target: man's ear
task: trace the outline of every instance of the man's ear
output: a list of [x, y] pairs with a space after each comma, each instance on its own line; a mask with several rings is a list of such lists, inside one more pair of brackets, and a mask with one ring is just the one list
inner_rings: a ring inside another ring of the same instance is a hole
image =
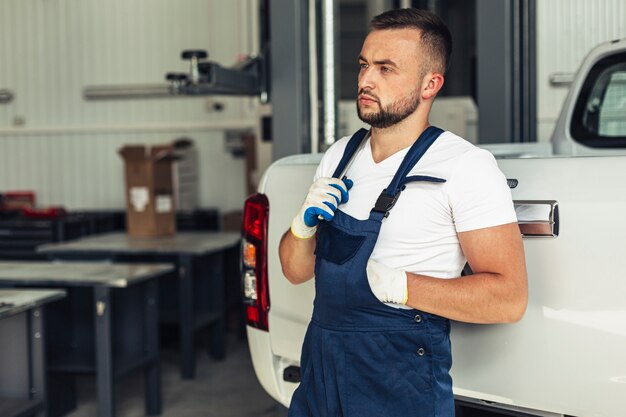
[[428, 72], [424, 77], [422, 83], [422, 99], [427, 100], [433, 99], [441, 89], [444, 83], [444, 77], [441, 73], [437, 72]]

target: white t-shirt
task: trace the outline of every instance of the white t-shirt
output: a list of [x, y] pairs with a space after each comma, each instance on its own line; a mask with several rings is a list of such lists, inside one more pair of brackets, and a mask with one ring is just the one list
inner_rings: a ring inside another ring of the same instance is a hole
[[[466, 262], [456, 233], [510, 223], [517, 221], [510, 190], [504, 177], [492, 155], [450, 132], [445, 131], [436, 141], [411, 171], [409, 175], [426, 175], [446, 179], [447, 183], [409, 182], [388, 216], [384, 220], [371, 258], [389, 267], [440, 278], [450, 278], [459, 276]], [[388, 186], [401, 163], [409, 148], [405, 148], [377, 164], [372, 157], [369, 136], [357, 151], [344, 174], [355, 183], [349, 193], [349, 201], [338, 208], [345, 213], [359, 220], [367, 219], [380, 193]], [[332, 176], [345, 150], [350, 137], [345, 137], [333, 144], [325, 154], [316, 172], [315, 179]]]

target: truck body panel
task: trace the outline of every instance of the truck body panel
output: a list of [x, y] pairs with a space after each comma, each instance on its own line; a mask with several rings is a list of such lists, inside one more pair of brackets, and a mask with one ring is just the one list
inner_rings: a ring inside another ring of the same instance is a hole
[[626, 208], [626, 194], [617, 190], [624, 190], [626, 157], [580, 157], [576, 158], [524, 159], [499, 160], [498, 164], [507, 177], [518, 180], [518, 185], [512, 192], [514, 200], [557, 200], [559, 209], [559, 236], [554, 238], [524, 238], [529, 282], [529, 306], [520, 323], [501, 325], [478, 325], [454, 323], [451, 336], [454, 362], [452, 372], [456, 394], [530, 408], [577, 416], [618, 416], [626, 414], [626, 408], [621, 400], [626, 393], [623, 377], [626, 373], [626, 360], [621, 359], [626, 349], [626, 280], [624, 276], [626, 220], [622, 214]]

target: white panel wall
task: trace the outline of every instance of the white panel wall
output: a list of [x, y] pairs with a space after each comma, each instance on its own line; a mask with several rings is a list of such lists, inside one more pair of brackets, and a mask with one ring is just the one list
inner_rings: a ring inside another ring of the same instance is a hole
[[589, 50], [599, 43], [620, 38], [626, 38], [626, 0], [537, 0], [537, 80], [538, 134], [539, 140], [549, 140], [553, 128], [567, 93], [567, 88], [550, 86], [549, 76], [554, 73], [574, 73]]
[[[252, 3], [247, 0], [106, 0], [1, 0], [0, 5], [0, 88], [13, 90], [15, 101], [0, 106], [0, 190], [17, 189], [35, 189], [40, 204], [61, 204], [73, 209], [123, 208], [124, 204], [122, 165], [116, 149], [127, 143], [161, 143], [182, 136], [192, 137], [199, 149], [200, 175], [200, 204], [227, 210], [241, 207], [245, 192], [243, 160], [233, 158], [224, 150], [222, 126], [250, 126], [253, 122], [254, 99], [217, 97], [100, 101], [84, 101], [82, 88], [91, 85], [162, 83], [167, 71], [186, 71], [187, 64], [179, 59], [182, 49], [208, 49], [211, 58], [225, 65], [235, 63], [238, 54], [254, 52]], [[211, 105], [215, 100], [225, 104], [225, 111], [215, 113]]]
[[[180, 136], [170, 133], [126, 133], [121, 134], [66, 135], [52, 136], [29, 136], [7, 137], [1, 139], [0, 189], [23, 189], [36, 191], [38, 202], [44, 205], [62, 205], [75, 209], [112, 209], [125, 207], [124, 194], [123, 163], [116, 151], [125, 143], [163, 143]], [[218, 207], [223, 210], [240, 209], [245, 195], [244, 163], [242, 159], [235, 159], [223, 151], [222, 132], [205, 132], [199, 131], [185, 136], [193, 138], [198, 149], [198, 157], [200, 173], [201, 207]]]

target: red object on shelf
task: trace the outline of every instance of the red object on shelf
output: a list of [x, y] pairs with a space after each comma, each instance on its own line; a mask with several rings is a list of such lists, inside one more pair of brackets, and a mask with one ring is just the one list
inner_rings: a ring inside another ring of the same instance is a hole
[[0, 209], [4, 211], [9, 211], [20, 210], [26, 208], [31, 208], [35, 206], [36, 197], [35, 196], [35, 192], [31, 191], [5, 191], [0, 194]]
[[63, 217], [67, 214], [66, 210], [62, 207], [58, 206], [42, 208], [34, 209], [36, 208], [22, 208], [22, 215], [26, 218], [33, 218], [54, 219]]

